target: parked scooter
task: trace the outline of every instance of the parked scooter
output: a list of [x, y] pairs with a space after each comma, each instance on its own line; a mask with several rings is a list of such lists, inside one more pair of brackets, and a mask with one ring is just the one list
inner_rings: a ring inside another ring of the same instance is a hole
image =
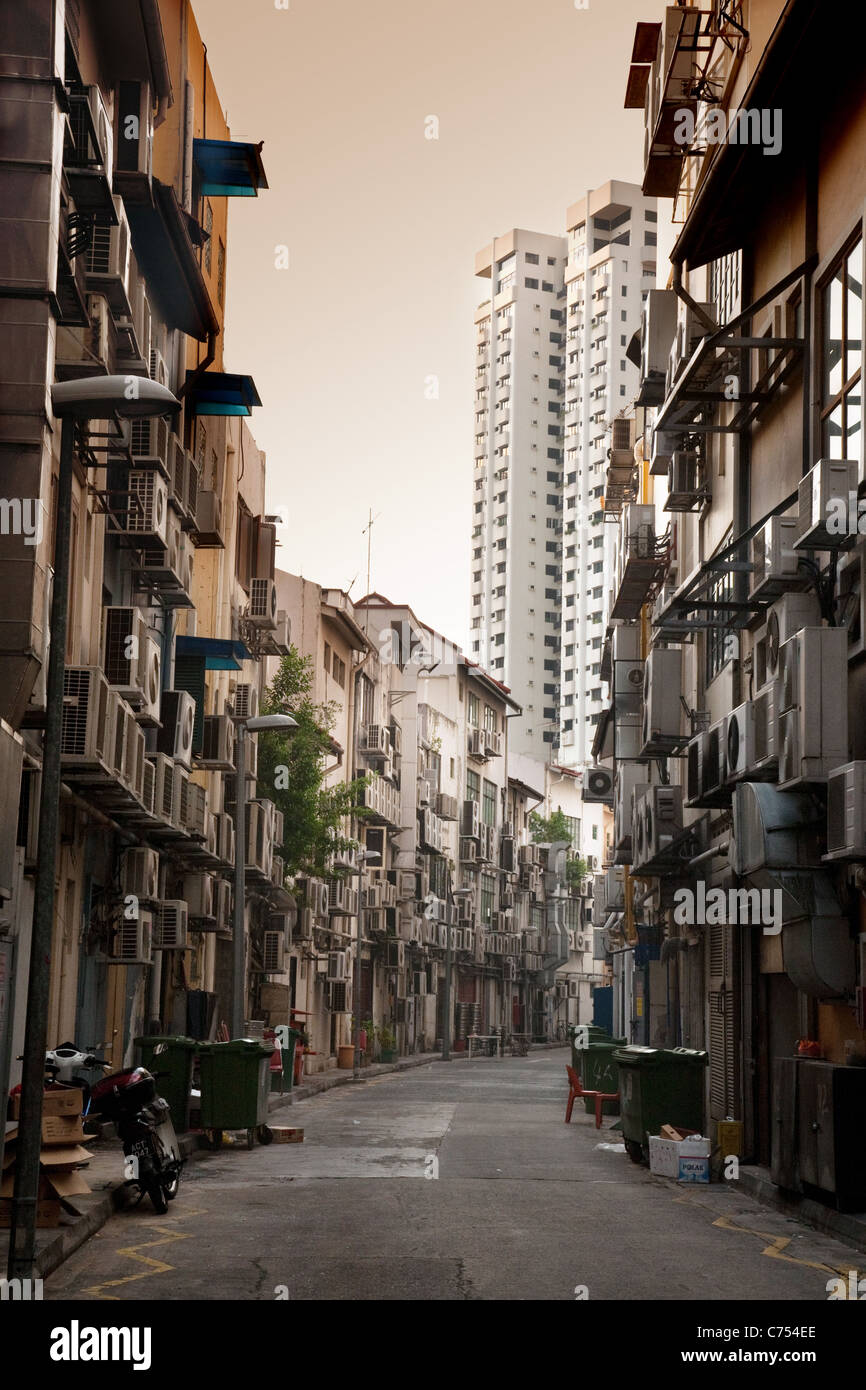
[[[158, 1095], [156, 1083], [162, 1073], [153, 1073], [141, 1066], [109, 1074], [91, 1086], [79, 1073], [97, 1067], [109, 1068], [105, 1059], [80, 1051], [72, 1043], [66, 1043], [46, 1054], [46, 1070], [60, 1084], [80, 1087], [84, 1092], [84, 1116], [114, 1123], [125, 1154], [124, 1175], [127, 1184], [138, 1188], [141, 1197], [148, 1195], [156, 1211], [161, 1214], [167, 1212], [167, 1203], [177, 1196], [183, 1162], [168, 1103]], [[157, 1044], [154, 1055], [166, 1050], [165, 1044]]]

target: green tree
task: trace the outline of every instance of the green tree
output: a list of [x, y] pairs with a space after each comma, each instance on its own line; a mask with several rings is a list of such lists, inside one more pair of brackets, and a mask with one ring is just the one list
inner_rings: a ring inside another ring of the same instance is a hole
[[531, 839], [536, 843], [566, 842], [570, 845], [572, 841], [572, 831], [567, 816], [560, 808], [549, 817], [544, 817], [534, 811], [530, 813], [529, 824]]
[[332, 751], [331, 732], [337, 719], [335, 702], [317, 703], [312, 696], [314, 680], [311, 658], [293, 648], [282, 658], [272, 683], [263, 696], [262, 713], [291, 714], [299, 727], [286, 733], [271, 730], [259, 734], [257, 794], [272, 799], [284, 818], [283, 856], [288, 873], [325, 873], [328, 856], [335, 850], [351, 848], [356, 842], [343, 833], [347, 816], [365, 814], [359, 803], [366, 778], [324, 786], [325, 760]]

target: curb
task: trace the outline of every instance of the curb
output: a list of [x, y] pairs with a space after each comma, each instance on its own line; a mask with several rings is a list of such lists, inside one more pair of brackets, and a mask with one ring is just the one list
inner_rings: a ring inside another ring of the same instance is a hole
[[762, 1205], [773, 1208], [786, 1216], [823, 1233], [840, 1239], [860, 1250], [866, 1250], [866, 1220], [863, 1216], [839, 1212], [809, 1197], [786, 1193], [780, 1189], [771, 1181], [768, 1171], [759, 1167], [746, 1165], [740, 1167], [738, 1181], [742, 1189]]
[[[38, 1252], [34, 1261], [34, 1277], [45, 1278], [54, 1272], [94, 1234], [104, 1226], [115, 1212], [129, 1206], [128, 1191], [124, 1183], [120, 1182], [109, 1189], [71, 1224], [60, 1229], [57, 1236]], [[186, 1134], [178, 1137], [181, 1152], [187, 1161], [196, 1157], [199, 1151], [198, 1137], [194, 1134]]]

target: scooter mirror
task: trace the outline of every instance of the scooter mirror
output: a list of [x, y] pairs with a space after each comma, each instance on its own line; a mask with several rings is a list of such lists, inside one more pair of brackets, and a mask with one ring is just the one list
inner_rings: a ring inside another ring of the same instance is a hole
[[168, 1050], [166, 1043], [158, 1043], [154, 1048], [154, 1056], [160, 1055], [164, 1053]]

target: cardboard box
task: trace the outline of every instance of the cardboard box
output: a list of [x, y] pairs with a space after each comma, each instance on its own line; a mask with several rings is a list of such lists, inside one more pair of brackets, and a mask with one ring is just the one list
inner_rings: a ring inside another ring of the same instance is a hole
[[703, 1183], [708, 1184], [710, 1180], [710, 1161], [709, 1156], [681, 1156], [679, 1160], [677, 1180], [682, 1183]]
[[269, 1126], [272, 1132], [274, 1143], [299, 1143], [304, 1141], [304, 1129], [300, 1127], [296, 1127], [274, 1126]]
[[86, 1141], [90, 1137], [84, 1133], [81, 1114], [64, 1114], [62, 1115], [47, 1115], [43, 1117], [42, 1126], [42, 1145], [46, 1147], [76, 1145]]
[[678, 1148], [679, 1141], [664, 1137], [650, 1135], [649, 1139], [650, 1157], [650, 1171], [657, 1175], [672, 1178], [677, 1178], [679, 1157]]
[[[41, 1199], [37, 1201], [36, 1214], [36, 1229], [54, 1228], [60, 1225], [61, 1205], [59, 1200]], [[0, 1229], [5, 1229], [11, 1227], [12, 1201], [3, 1197], [0, 1201]]]
[[[698, 1182], [709, 1182], [710, 1140], [696, 1134], [687, 1138], [672, 1139], [660, 1136], [649, 1136], [650, 1160], [651, 1173], [681, 1181]], [[703, 1170], [704, 1163], [707, 1176], [700, 1176]], [[693, 1169], [692, 1164], [699, 1165]]]
[[[60, 1088], [43, 1091], [43, 1116], [81, 1115], [83, 1108], [83, 1093], [80, 1088]], [[16, 1092], [10, 1099], [9, 1118], [13, 1120], [20, 1119], [21, 1092]]]
[[693, 1131], [685, 1128], [664, 1124], [660, 1129], [660, 1137], [678, 1142], [690, 1136]]

